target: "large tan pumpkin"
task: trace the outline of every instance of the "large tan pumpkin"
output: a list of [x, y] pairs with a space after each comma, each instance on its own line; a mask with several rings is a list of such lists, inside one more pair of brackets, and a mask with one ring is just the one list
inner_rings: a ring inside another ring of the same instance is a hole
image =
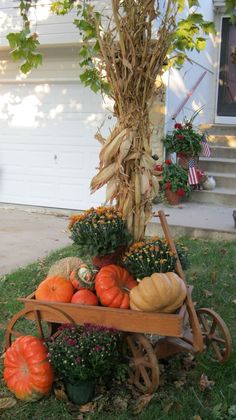
[[54, 276], [58, 276], [63, 277], [67, 279], [69, 279], [72, 272], [73, 271], [79, 269], [83, 262], [80, 258], [76, 257], [66, 257], [59, 260], [51, 266], [51, 267], [48, 273], [48, 277]]
[[184, 282], [175, 272], [170, 272], [166, 273], [153, 273], [150, 277], [146, 277], [140, 281], [140, 283], [130, 291], [130, 309], [149, 312], [158, 312], [169, 313], [173, 312], [181, 306], [186, 296], [187, 290]]

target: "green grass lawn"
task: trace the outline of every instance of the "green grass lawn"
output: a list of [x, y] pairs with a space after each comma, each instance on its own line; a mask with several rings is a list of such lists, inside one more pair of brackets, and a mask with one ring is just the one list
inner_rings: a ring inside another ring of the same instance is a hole
[[[141, 420], [170, 419], [178, 420], [191, 419], [195, 420], [206, 419], [236, 419], [236, 356], [235, 351], [228, 362], [222, 365], [214, 361], [209, 354], [198, 355], [193, 359], [184, 355], [178, 355], [162, 362], [161, 367], [161, 386], [153, 396], [147, 407], [141, 410], [142, 399], [134, 389], [116, 381], [105, 388], [101, 388], [98, 393], [96, 403], [91, 408], [90, 412], [83, 414], [78, 406], [56, 399], [53, 394], [36, 403], [27, 404], [19, 401], [13, 408], [0, 412], [0, 418], [5, 419], [15, 418], [24, 420], [29, 419], [45, 420], [52, 419], [110, 419], [123, 420], [137, 418]], [[187, 283], [193, 285], [193, 299], [198, 307], [208, 307], [213, 309], [224, 319], [230, 330], [235, 348], [236, 337], [236, 242], [216, 242], [184, 239], [182, 242], [189, 247], [191, 266], [186, 273]], [[0, 278], [0, 342], [3, 351], [5, 330], [9, 319], [23, 306], [15, 299], [20, 296], [25, 296], [31, 293], [45, 276], [49, 267], [54, 261], [66, 256], [76, 255], [76, 248], [72, 246], [55, 253], [44, 259], [25, 268]], [[215, 382], [211, 386], [202, 391], [199, 386], [199, 381], [202, 374], [206, 375], [209, 381]], [[0, 398], [11, 396], [1, 378], [0, 385]]]

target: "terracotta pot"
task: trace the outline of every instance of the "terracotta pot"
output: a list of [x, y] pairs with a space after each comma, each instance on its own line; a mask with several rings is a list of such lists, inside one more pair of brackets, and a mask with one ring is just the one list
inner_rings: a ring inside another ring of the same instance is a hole
[[178, 205], [180, 203], [181, 199], [181, 197], [176, 193], [178, 192], [174, 192], [171, 190], [165, 190], [165, 196], [169, 204], [174, 205]]
[[191, 157], [182, 153], [177, 153], [178, 164], [182, 167], [186, 169], [188, 169], [189, 164], [189, 160]]
[[127, 247], [123, 245], [121, 245], [112, 253], [100, 256], [96, 256], [92, 258], [92, 262], [95, 268], [96, 267], [98, 269], [102, 268], [104, 266], [112, 264], [117, 264], [118, 261], [121, 255], [125, 250]]

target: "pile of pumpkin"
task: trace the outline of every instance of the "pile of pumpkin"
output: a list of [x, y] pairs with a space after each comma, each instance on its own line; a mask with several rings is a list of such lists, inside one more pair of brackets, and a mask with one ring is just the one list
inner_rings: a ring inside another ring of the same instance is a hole
[[137, 282], [125, 268], [112, 264], [103, 267], [96, 273], [86, 264], [80, 259], [76, 257], [67, 257], [56, 262], [50, 269], [47, 278], [41, 282], [35, 293], [35, 299], [46, 301], [70, 303], [84, 305], [100, 305], [112, 308], [129, 309], [150, 312], [163, 312], [168, 313], [175, 312], [182, 304], [186, 296], [186, 286], [183, 280], [174, 272], [164, 273], [155, 273]]

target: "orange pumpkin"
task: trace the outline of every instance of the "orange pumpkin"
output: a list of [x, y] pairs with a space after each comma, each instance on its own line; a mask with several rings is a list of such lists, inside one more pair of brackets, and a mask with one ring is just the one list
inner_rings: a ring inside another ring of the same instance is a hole
[[4, 361], [4, 379], [9, 390], [14, 393], [17, 398], [26, 401], [35, 401], [39, 399], [50, 392], [54, 378], [53, 370], [51, 365], [47, 358], [47, 353], [48, 351], [42, 340], [36, 337], [30, 336], [21, 336], [7, 349]]
[[48, 277], [43, 281], [39, 285], [35, 293], [35, 298], [38, 300], [42, 300], [56, 302], [63, 302], [65, 303], [70, 302], [73, 294], [73, 287], [71, 283], [66, 279], [62, 277], [56, 276]]
[[85, 289], [81, 289], [72, 296], [71, 303], [85, 305], [98, 305], [98, 300], [96, 295], [89, 290]]
[[95, 281], [95, 287], [97, 295], [102, 305], [107, 306], [112, 308], [116, 308], [129, 309], [129, 292], [133, 287], [137, 286], [137, 282], [130, 274], [127, 270], [122, 267], [113, 264], [102, 267], [96, 276]]

